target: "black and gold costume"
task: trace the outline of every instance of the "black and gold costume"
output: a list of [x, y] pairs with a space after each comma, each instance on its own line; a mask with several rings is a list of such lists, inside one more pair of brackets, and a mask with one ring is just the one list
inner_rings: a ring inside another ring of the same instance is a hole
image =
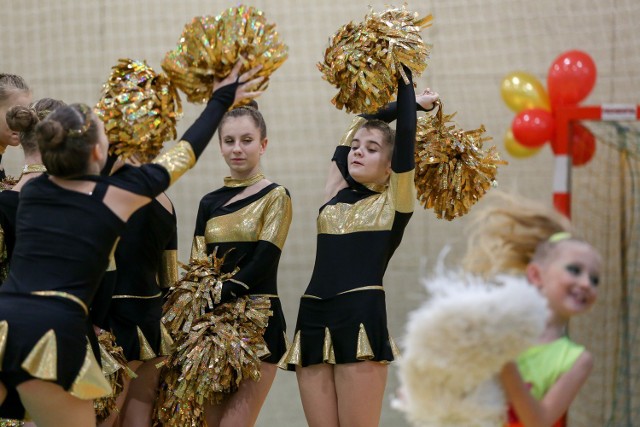
[[34, 179], [22, 189], [16, 223], [16, 242], [8, 278], [0, 288], [0, 381], [8, 388], [8, 397], [0, 407], [0, 417], [23, 418], [24, 410], [17, 397], [15, 387], [25, 381], [35, 378], [54, 382], [79, 398], [92, 399], [111, 393], [111, 389], [88, 346], [86, 330], [88, 309], [109, 262], [114, 244], [126, 225], [102, 200], [110, 185], [153, 199], [193, 165], [212, 137], [224, 113], [233, 102], [237, 83], [217, 89], [202, 114], [184, 135], [181, 142], [149, 164], [110, 177], [84, 176], [76, 179], [96, 181], [95, 189], [89, 194], [68, 190], [56, 185], [46, 174]]
[[127, 360], [147, 360], [158, 356], [170, 354], [170, 338], [161, 323], [163, 298], [163, 290], [177, 282], [177, 239], [176, 216], [174, 211], [169, 211], [155, 198], [150, 204], [140, 209], [130, 218], [117, 246], [115, 254], [116, 274], [116, 282], [107, 317], [107, 323], [116, 338], [116, 343], [121, 346]]
[[225, 179], [225, 186], [206, 195], [201, 199], [197, 217], [191, 258], [200, 259], [212, 253], [217, 246], [217, 256], [226, 255], [222, 272], [232, 272], [237, 266], [240, 270], [233, 276], [233, 280], [224, 281], [222, 288], [221, 304], [244, 295], [265, 296], [270, 298], [273, 315], [270, 319], [264, 336], [270, 355], [261, 360], [271, 363], [277, 363], [286, 350], [285, 321], [278, 295], [277, 284], [277, 271], [282, 249], [286, 239], [291, 219], [291, 202], [288, 190], [274, 182], [255, 194], [228, 204], [226, 203], [247, 187], [259, 181], [264, 177], [260, 174], [246, 180]]
[[0, 283], [6, 279], [8, 273], [9, 263], [15, 242], [15, 221], [19, 198], [19, 192], [10, 190], [0, 191]]
[[316, 258], [312, 278], [301, 300], [293, 344], [279, 365], [288, 368], [324, 363], [337, 364], [368, 360], [387, 362], [394, 360], [395, 346], [387, 330], [385, 297], [383, 279], [389, 260], [400, 243], [406, 226], [413, 212], [414, 196], [414, 149], [416, 126], [416, 107], [413, 85], [399, 81], [397, 108], [398, 118], [390, 179], [387, 186], [361, 185], [348, 175], [347, 160], [352, 138], [367, 118], [358, 117], [343, 139], [333, 158], [348, 184], [321, 208], [317, 222], [318, 230]]
[[19, 192], [12, 189], [17, 183], [23, 175], [29, 174], [46, 172], [46, 168], [40, 164], [31, 164], [23, 166], [21, 177], [17, 179], [11, 178], [5, 178], [0, 181], [0, 284], [7, 278], [9, 264], [15, 243], [15, 227], [17, 211], [19, 199]]

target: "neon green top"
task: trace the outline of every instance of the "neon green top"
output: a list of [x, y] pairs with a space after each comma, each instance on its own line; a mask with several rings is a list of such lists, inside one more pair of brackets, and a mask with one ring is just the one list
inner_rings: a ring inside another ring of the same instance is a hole
[[585, 349], [584, 347], [573, 342], [568, 337], [563, 337], [549, 343], [537, 345], [528, 349], [517, 358], [517, 366], [525, 382], [531, 385], [530, 393], [538, 400], [541, 400], [548, 391], [555, 383], [561, 375], [565, 373], [571, 369], [576, 361]]

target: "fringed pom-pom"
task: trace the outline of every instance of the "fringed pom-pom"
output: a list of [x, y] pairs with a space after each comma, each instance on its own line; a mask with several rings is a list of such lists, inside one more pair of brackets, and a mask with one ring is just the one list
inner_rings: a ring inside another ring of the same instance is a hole
[[433, 209], [438, 218], [452, 220], [469, 212], [470, 208], [495, 184], [498, 165], [505, 165], [507, 161], [501, 160], [495, 146], [484, 150], [483, 143], [492, 139], [484, 136], [485, 130], [484, 126], [470, 131], [457, 130], [455, 125], [449, 123], [456, 114], [444, 115], [442, 105], [439, 100], [439, 109], [437, 114], [420, 117], [417, 124], [415, 157], [416, 164], [415, 183], [419, 202], [427, 209]]
[[110, 145], [110, 153], [125, 157], [136, 156], [139, 161], [146, 163], [159, 154], [165, 141], [176, 138], [176, 123], [182, 113], [181, 101], [175, 87], [164, 74], [158, 74], [143, 61], [128, 59], [120, 59], [118, 64], [112, 67], [112, 72], [108, 80], [103, 86], [103, 94], [96, 107], [97, 115], [103, 120]]
[[10, 176], [6, 176], [4, 179], [0, 180], [0, 191], [10, 190], [17, 184], [18, 180], [19, 179]]
[[103, 373], [111, 385], [113, 391], [112, 395], [94, 400], [94, 409], [99, 423], [105, 420], [114, 412], [118, 411], [116, 400], [124, 389], [125, 383], [128, 379], [135, 378], [136, 374], [128, 367], [122, 348], [116, 344], [114, 335], [106, 331], [102, 331], [98, 337]]
[[240, 72], [244, 72], [262, 64], [262, 69], [254, 76], [266, 78], [257, 90], [266, 90], [269, 76], [282, 65], [288, 56], [288, 48], [282, 41], [275, 29], [275, 24], [269, 24], [261, 11], [253, 7], [243, 5], [227, 9], [217, 17], [209, 16], [196, 17], [185, 26], [176, 48], [165, 55], [162, 66], [171, 79], [186, 95], [190, 102], [203, 103], [208, 101], [213, 90], [215, 78], [224, 78], [230, 73], [235, 63], [242, 57], [246, 60]]
[[175, 343], [176, 349], [167, 361], [163, 369], [163, 380], [154, 412], [156, 425], [171, 426], [204, 426], [204, 403], [219, 403], [227, 396], [237, 390], [241, 382], [245, 380], [259, 381], [261, 358], [269, 354], [263, 335], [271, 315], [269, 298], [261, 297], [243, 296], [232, 302], [217, 305], [213, 310], [196, 318], [187, 332], [182, 334]]
[[339, 109], [345, 108], [347, 112], [362, 113], [373, 113], [390, 101], [395, 93], [400, 74], [408, 84], [408, 80], [402, 66], [408, 67], [414, 76], [420, 75], [426, 68], [430, 47], [423, 40], [420, 34], [421, 30], [431, 25], [432, 15], [418, 19], [418, 14], [410, 12], [403, 8], [391, 8], [381, 13], [369, 12], [363, 22], [356, 24], [352, 22], [341, 27], [333, 36], [325, 53], [323, 62], [317, 64], [325, 79], [339, 90], [331, 102]]
[[183, 276], [169, 292], [164, 307], [163, 323], [174, 340], [187, 333], [192, 329], [193, 325], [214, 308], [220, 301], [223, 282], [232, 279], [239, 269], [223, 274], [222, 269], [226, 254], [221, 257], [217, 257], [217, 248], [212, 254], [202, 259], [192, 259], [189, 265], [182, 267], [187, 271]]

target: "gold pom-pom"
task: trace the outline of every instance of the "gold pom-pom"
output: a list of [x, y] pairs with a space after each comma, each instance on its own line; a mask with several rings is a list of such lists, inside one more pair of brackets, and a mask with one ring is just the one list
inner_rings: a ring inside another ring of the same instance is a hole
[[415, 158], [416, 162], [415, 183], [419, 202], [426, 208], [433, 209], [438, 217], [450, 220], [463, 215], [496, 183], [497, 166], [508, 163], [501, 159], [494, 145], [487, 150], [483, 149], [483, 144], [493, 138], [484, 136], [485, 130], [484, 126], [474, 130], [466, 131], [456, 129], [455, 125], [448, 124], [456, 114], [447, 115], [443, 114], [442, 102], [438, 101], [439, 107], [437, 115], [420, 117], [417, 125]]
[[263, 335], [272, 314], [269, 297], [243, 296], [229, 303], [218, 304], [222, 281], [231, 279], [237, 270], [229, 274], [222, 274], [220, 270], [225, 258], [217, 258], [215, 252], [207, 260], [199, 261], [193, 260], [187, 273], [171, 292], [165, 305], [164, 323], [174, 336], [175, 351], [170, 355], [163, 367], [162, 382], [154, 411], [154, 426], [204, 426], [204, 403], [219, 403], [229, 394], [236, 391], [243, 380], [260, 380], [260, 359], [269, 354]]
[[159, 154], [165, 141], [176, 138], [176, 123], [182, 112], [181, 102], [175, 87], [164, 74], [158, 74], [144, 62], [130, 59], [120, 59], [118, 64], [113, 67], [110, 77], [103, 87], [103, 94], [96, 107], [96, 113], [103, 120], [110, 145], [110, 153], [125, 157], [136, 156], [142, 163], [147, 163]]
[[110, 396], [105, 397], [94, 400], [94, 409], [99, 423], [105, 420], [114, 412], [118, 411], [116, 400], [120, 394], [124, 389], [125, 383], [128, 379], [135, 378], [136, 374], [128, 367], [122, 348], [116, 344], [114, 335], [106, 331], [102, 331], [98, 337], [103, 373], [111, 385], [113, 391]]
[[263, 68], [254, 76], [266, 78], [256, 90], [263, 90], [267, 88], [269, 76], [288, 58], [288, 48], [281, 40], [279, 35], [275, 30], [275, 24], [269, 24], [261, 11], [253, 7], [241, 5], [227, 9], [221, 15], [195, 17], [192, 22], [186, 25], [176, 48], [165, 55], [162, 66], [171, 79], [186, 95], [190, 102], [203, 103], [208, 101], [212, 93], [215, 78], [222, 79], [230, 73], [234, 65], [242, 56], [246, 61], [241, 70], [241, 74], [261, 64]]
[[226, 254], [221, 257], [217, 257], [217, 247], [212, 254], [203, 259], [192, 260], [188, 266], [181, 265], [187, 271], [177, 284], [168, 293], [164, 307], [163, 323], [174, 340], [191, 330], [193, 325], [203, 316], [212, 310], [220, 301], [223, 282], [232, 279], [239, 269], [224, 274], [221, 270], [225, 260]]
[[426, 68], [430, 47], [423, 40], [420, 34], [421, 30], [430, 26], [432, 19], [431, 15], [418, 19], [418, 14], [410, 12], [403, 8], [391, 8], [381, 13], [369, 12], [363, 22], [356, 24], [352, 22], [343, 26], [335, 33], [330, 41], [330, 45], [325, 52], [324, 61], [317, 64], [325, 79], [339, 90], [331, 102], [339, 109], [345, 108], [347, 112], [362, 113], [373, 113], [390, 101], [395, 93], [399, 74], [407, 84], [408, 79], [403, 69], [403, 65], [409, 68], [414, 76], [420, 75]]

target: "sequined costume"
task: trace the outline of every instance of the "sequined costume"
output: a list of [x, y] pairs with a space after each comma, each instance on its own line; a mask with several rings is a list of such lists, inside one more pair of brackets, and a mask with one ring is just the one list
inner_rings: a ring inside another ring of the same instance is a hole
[[192, 166], [213, 135], [224, 113], [232, 103], [237, 87], [236, 83], [217, 89], [202, 114], [184, 135], [181, 142], [148, 164], [111, 177], [87, 176], [77, 178], [97, 182], [91, 194], [67, 190], [57, 185], [46, 174], [34, 179], [22, 189], [16, 224], [16, 241], [9, 276], [0, 289], [0, 380], [8, 390], [7, 398], [0, 407], [0, 417], [20, 419], [25, 415], [17, 394], [15, 386], [34, 378], [55, 382], [76, 397], [92, 399], [111, 393], [111, 389], [88, 346], [86, 332], [88, 309], [107, 266], [115, 243], [125, 224], [102, 200], [108, 188], [114, 186], [152, 199], [162, 192]]
[[233, 281], [224, 281], [221, 302], [226, 302], [243, 295], [258, 295], [270, 297], [272, 313], [264, 336], [270, 355], [261, 360], [271, 363], [277, 363], [286, 350], [285, 321], [278, 295], [277, 284], [277, 271], [282, 249], [286, 239], [291, 219], [291, 202], [288, 190], [273, 182], [255, 194], [228, 204], [230, 199], [264, 177], [260, 174], [248, 180], [225, 179], [225, 186], [206, 195], [201, 199], [197, 217], [191, 258], [200, 259], [213, 252], [217, 246], [217, 255], [226, 254], [225, 263], [222, 268], [222, 272], [230, 272], [239, 267]]
[[[518, 368], [523, 380], [530, 388], [530, 392], [535, 399], [541, 400], [558, 379], [562, 375], [570, 370], [585, 350], [583, 346], [576, 344], [567, 337], [563, 337], [554, 341], [531, 347], [519, 356], [516, 361]], [[507, 427], [522, 427], [514, 411], [510, 408]], [[566, 414], [555, 423], [553, 427], [564, 427], [566, 423]]]
[[316, 259], [311, 280], [301, 300], [293, 344], [280, 363], [280, 367], [292, 369], [296, 366], [306, 366], [322, 363], [348, 363], [364, 360], [387, 362], [394, 360], [395, 346], [387, 330], [385, 295], [382, 280], [389, 261], [400, 242], [413, 211], [414, 199], [414, 150], [416, 123], [415, 95], [412, 83], [406, 84], [400, 79], [398, 91], [397, 108], [398, 116], [394, 150], [391, 164], [392, 170], [388, 186], [360, 185], [347, 174], [347, 157], [353, 137], [366, 118], [358, 117], [337, 148], [333, 159], [349, 185], [321, 207], [317, 222], [318, 229]]

